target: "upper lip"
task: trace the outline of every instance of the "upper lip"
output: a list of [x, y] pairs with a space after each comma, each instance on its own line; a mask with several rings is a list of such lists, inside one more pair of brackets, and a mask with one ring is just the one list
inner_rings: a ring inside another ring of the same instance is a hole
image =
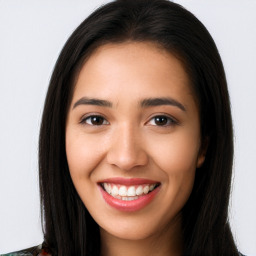
[[112, 177], [114, 178], [109, 178], [102, 180], [98, 182], [99, 184], [106, 183], [118, 184], [123, 185], [128, 185], [126, 186], [133, 185], [152, 184], [155, 184], [160, 183], [160, 182], [153, 180], [142, 178], [130, 178], [116, 177]]

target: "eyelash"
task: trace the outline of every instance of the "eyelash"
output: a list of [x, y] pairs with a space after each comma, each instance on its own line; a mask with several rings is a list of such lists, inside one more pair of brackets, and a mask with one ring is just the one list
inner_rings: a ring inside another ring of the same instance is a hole
[[[82, 119], [80, 123], [83, 124], [87, 125], [96, 126], [108, 125], [109, 123], [103, 116], [95, 114], [96, 115], [92, 115], [86, 116]], [[92, 118], [98, 118], [102, 120], [103, 120], [103, 124], [92, 124]], [[87, 120], [91, 120], [91, 124], [89, 124], [88, 125]], [[108, 122], [106, 123], [104, 125], [104, 122]]]
[[[108, 125], [109, 123], [103, 116], [95, 114], [96, 115], [90, 115], [83, 118], [80, 123], [83, 124], [87, 125], [96, 126]], [[165, 127], [173, 126], [178, 124], [177, 120], [167, 115], [161, 114], [163, 115], [157, 115], [152, 117], [147, 123], [148, 124], [153, 120], [155, 120], [156, 123], [156, 118], [162, 118], [166, 119], [167, 124], [161, 125], [156, 125], [158, 124], [153, 125], [151, 124], [152, 126]], [[97, 118], [104, 122], [100, 124], [92, 124], [92, 118]], [[90, 120], [90, 124], [87, 123], [88, 120]]]
[[153, 126], [163, 127], [167, 127], [176, 125], [178, 124], [177, 120], [176, 120], [173, 118], [167, 115], [161, 114], [163, 115], [157, 115], [152, 117], [147, 123], [148, 125], [153, 119], [156, 124], [156, 119], [159, 118], [163, 118], [165, 119], [167, 123], [163, 125], [159, 125], [155, 124]]

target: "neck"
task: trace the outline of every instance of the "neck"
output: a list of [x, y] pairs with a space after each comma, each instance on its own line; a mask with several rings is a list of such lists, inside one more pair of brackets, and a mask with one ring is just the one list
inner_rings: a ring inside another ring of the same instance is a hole
[[117, 237], [110, 234], [101, 228], [101, 256], [111, 256], [115, 255], [130, 256], [139, 256], [143, 255], [152, 256], [167, 256], [165, 255], [174, 256], [182, 256], [182, 246], [183, 248], [182, 239], [181, 225], [180, 221], [169, 226], [164, 230], [162, 230], [157, 234], [152, 235], [148, 237], [138, 240], [130, 240]]

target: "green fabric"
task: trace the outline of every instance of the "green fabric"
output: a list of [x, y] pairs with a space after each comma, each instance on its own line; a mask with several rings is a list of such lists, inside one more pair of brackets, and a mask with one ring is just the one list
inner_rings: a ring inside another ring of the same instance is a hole
[[0, 256], [36, 256], [41, 254], [42, 250], [42, 246], [41, 245], [37, 245], [39, 246], [36, 246], [23, 250], [9, 253], [5, 254], [0, 254]]
[[14, 253], [0, 254], [0, 256], [32, 256], [34, 255], [28, 252], [12, 252]]

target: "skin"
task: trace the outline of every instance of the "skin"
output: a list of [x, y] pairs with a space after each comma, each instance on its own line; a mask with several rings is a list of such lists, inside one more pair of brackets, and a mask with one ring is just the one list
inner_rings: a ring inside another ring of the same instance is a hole
[[[113, 255], [132, 256], [141, 255], [182, 255], [182, 248], [181, 222], [182, 218], [181, 211], [191, 192], [194, 181], [196, 168], [200, 167], [205, 159], [201, 149], [201, 139], [198, 107], [192, 92], [189, 79], [180, 61], [171, 54], [151, 43], [144, 43], [127, 42], [120, 44], [107, 44], [97, 49], [86, 62], [79, 73], [67, 119], [66, 130], [66, 151], [71, 177], [77, 191], [87, 209], [100, 227], [102, 246], [102, 255], [106, 256]], [[111, 207], [104, 201], [97, 185], [100, 180], [113, 177], [142, 178], [154, 180], [161, 183], [160, 191], [150, 203], [139, 211], [131, 212], [123, 212]], [[146, 98], [171, 98], [183, 105], [184, 110], [174, 105], [165, 105], [141, 107], [139, 103]], [[95, 98], [110, 101], [113, 107], [98, 106], [87, 104], [79, 104], [74, 106], [82, 97]], [[100, 125], [93, 124], [90, 115], [98, 115], [102, 116]], [[166, 116], [167, 124], [157, 123], [154, 116]]]

